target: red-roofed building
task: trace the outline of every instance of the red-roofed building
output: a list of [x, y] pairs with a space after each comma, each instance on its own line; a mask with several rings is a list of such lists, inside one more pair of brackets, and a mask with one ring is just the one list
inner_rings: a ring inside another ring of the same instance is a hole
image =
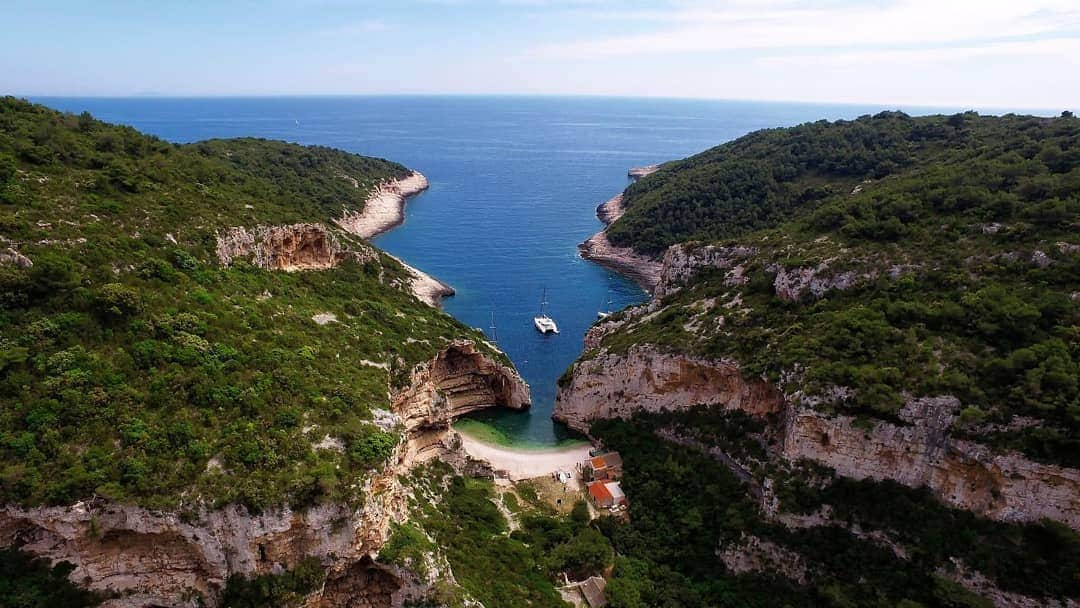
[[595, 481], [587, 484], [588, 491], [591, 498], [598, 508], [611, 508], [626, 505], [627, 501], [626, 497], [618, 483], [611, 481]]
[[618, 453], [614, 452], [610, 452], [605, 454], [595, 456], [586, 461], [583, 471], [584, 478], [588, 481], [595, 480], [616, 480], [621, 478], [622, 468], [622, 460]]
[[604, 482], [600, 481], [588, 482], [588, 491], [594, 503], [601, 508], [610, 508], [614, 503], [614, 498], [611, 493], [607, 488]]

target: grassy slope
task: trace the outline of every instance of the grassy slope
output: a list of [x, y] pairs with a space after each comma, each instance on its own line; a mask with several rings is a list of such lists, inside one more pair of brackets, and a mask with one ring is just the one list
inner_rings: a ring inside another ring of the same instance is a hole
[[[253, 506], [355, 498], [367, 470], [378, 464], [396, 440], [367, 424], [372, 408], [388, 407], [387, 387], [401, 383], [411, 366], [432, 356], [447, 340], [476, 333], [389, 284], [404, 276], [401, 266], [386, 256], [365, 265], [349, 262], [329, 271], [290, 274], [265, 271], [242, 263], [222, 269], [213, 253], [215, 231], [230, 226], [314, 221], [328, 224], [343, 206], [360, 209], [372, 184], [407, 173], [401, 165], [332, 150], [250, 139], [173, 145], [135, 131], [8, 98], [0, 100], [0, 235], [34, 263], [31, 269], [0, 265], [0, 472], [0, 499], [6, 502], [65, 504], [94, 494], [154, 506], [241, 501]], [[346, 452], [312, 449], [326, 434], [344, 440]], [[310, 317], [323, 311], [337, 315], [338, 322], [319, 327]], [[390, 371], [365, 364], [364, 360], [391, 365]], [[356, 178], [358, 189], [340, 175]]]
[[[694, 240], [754, 246], [761, 253], [747, 262], [748, 284], [725, 286], [723, 273], [705, 274], [665, 301], [666, 309], [655, 318], [609, 336], [603, 344], [614, 351], [643, 341], [707, 356], [738, 358], [750, 374], [764, 373], [774, 378], [800, 364], [806, 371], [803, 383], [810, 395], [835, 384], [855, 388], [855, 398], [839, 407], [860, 415], [894, 418], [905, 391], [918, 395], [954, 394], [966, 406], [958, 430], [1047, 461], [1079, 466], [1080, 396], [1080, 309], [1072, 296], [1080, 282], [1080, 256], [1058, 244], [1080, 242], [1080, 119], [960, 116], [915, 118], [888, 113], [847, 122], [813, 124], [758, 132], [664, 168], [627, 189], [628, 211], [608, 232], [616, 243], [653, 253], [672, 243]], [[777, 268], [813, 267], [828, 265], [825, 276], [847, 270], [878, 275], [845, 292], [832, 292], [817, 301], [783, 302], [774, 295], [772, 284]], [[1016, 415], [1035, 419], [1039, 424], [1022, 430], [989, 430], [988, 423], [1007, 423]], [[718, 304], [704, 313], [692, 304], [716, 297]], [[1035, 251], [1045, 252], [1050, 265], [1033, 263]], [[744, 304], [727, 308], [719, 306], [738, 297]], [[894, 266], [903, 274], [898, 280], [887, 276]]]

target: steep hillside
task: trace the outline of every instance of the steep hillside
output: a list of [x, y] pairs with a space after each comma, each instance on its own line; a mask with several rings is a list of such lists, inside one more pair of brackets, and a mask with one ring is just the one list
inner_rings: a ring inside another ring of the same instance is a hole
[[[411, 271], [334, 222], [363, 210], [367, 198], [414, 174], [402, 165], [328, 149], [249, 139], [175, 145], [120, 127], [7, 98], [0, 100], [0, 506], [0, 544], [73, 565], [62, 573], [120, 606], [216, 603], [226, 585], [242, 591], [244, 578], [300, 568], [290, 580], [306, 593], [354, 575], [342, 601], [375, 592], [398, 593], [405, 574], [384, 572], [370, 564], [394, 522], [405, 517], [406, 488], [397, 480], [416, 463], [453, 449], [445, 437], [450, 422], [461, 413], [488, 406], [528, 407], [528, 389], [503, 355], [485, 344], [483, 335], [413, 297]], [[5, 554], [5, 564], [25, 559]]]
[[[717, 573], [778, 571], [793, 589], [814, 588], [822, 605], [875, 605], [865, 594], [947, 605], [935, 583], [941, 576], [1004, 605], [1024, 605], [1009, 593], [1076, 599], [1076, 582], [1065, 577], [1038, 589], [1025, 586], [1003, 563], [965, 555], [964, 544], [979, 536], [1057, 538], [1026, 545], [1015, 559], [1040, 564], [1059, 552], [1075, 568], [1080, 519], [1080, 213], [1080, 119], [964, 115], [913, 118], [896, 112], [857, 119], [757, 132], [682, 161], [672, 162], [628, 188], [620, 201], [622, 214], [603, 234], [626, 261], [638, 257], [657, 266], [653, 301], [598, 323], [588, 334], [584, 356], [561, 379], [555, 417], [643, 455], [673, 442], [709, 453], [750, 481], [751, 514], [773, 528], [738, 540], [709, 525], [702, 529], [727, 555]], [[856, 537], [895, 548], [880, 567], [914, 569], [908, 594], [883, 580], [858, 583], [837, 564], [826, 566], [815, 542], [793, 539], [794, 530], [839, 525]], [[750, 416], [754, 426], [731, 437], [758, 447], [748, 452], [671, 417], [703, 404], [721, 408], [710, 425], [729, 428], [726, 411]], [[944, 508], [974, 513], [967, 539], [944, 540], [917, 519], [899, 519], [882, 501], [927, 512]], [[656, 432], [632, 433], [603, 419], [632, 419]], [[680, 573], [698, 581], [700, 562], [686, 562]]]

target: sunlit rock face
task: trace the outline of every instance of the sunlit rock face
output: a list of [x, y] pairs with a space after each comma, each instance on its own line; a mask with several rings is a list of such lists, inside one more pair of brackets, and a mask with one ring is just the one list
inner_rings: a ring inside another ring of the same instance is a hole
[[531, 402], [529, 387], [514, 370], [494, 360], [482, 352], [471, 341], [456, 341], [445, 348], [430, 362], [413, 370], [410, 383], [394, 400], [394, 411], [401, 417], [406, 429], [413, 430], [434, 427], [447, 427], [460, 416], [485, 408], [499, 406], [519, 410], [527, 409]]
[[654, 412], [686, 409], [701, 405], [716, 405], [762, 415], [780, 410], [781, 394], [764, 382], [745, 380], [737, 363], [729, 361], [715, 361], [664, 352], [647, 346], [634, 346], [624, 354], [602, 353], [592, 359], [578, 363], [569, 379], [559, 387], [553, 416], [574, 429], [586, 431], [591, 420], [607, 418], [628, 418], [638, 411]]
[[554, 417], [583, 432], [597, 419], [618, 418], [629, 419], [636, 412], [678, 411], [702, 405], [716, 405], [733, 410], [739, 410], [769, 421], [773, 457], [787, 461], [810, 460], [830, 467], [839, 475], [856, 479], [891, 480], [914, 488], [925, 487], [944, 503], [997, 520], [1020, 522], [1050, 519], [1080, 529], [1080, 470], [1034, 462], [1016, 453], [996, 453], [984, 444], [953, 438], [950, 433], [960, 402], [950, 396], [910, 399], [899, 413], [900, 423], [879, 421], [868, 427], [850, 416], [830, 415], [794, 403], [776, 387], [762, 379], [745, 379], [736, 361], [716, 361], [663, 351], [647, 345], [636, 345], [622, 355], [601, 351], [595, 357], [578, 362], [558, 390]]
[[258, 267], [270, 270], [296, 271], [307, 270], [321, 270], [333, 268], [348, 257], [363, 262], [375, 259], [374, 251], [360, 247], [346, 247], [326, 226], [316, 223], [304, 223], [280, 226], [258, 226], [254, 228], [234, 227], [218, 234], [216, 250], [220, 262], [227, 266], [239, 259], [246, 259]]

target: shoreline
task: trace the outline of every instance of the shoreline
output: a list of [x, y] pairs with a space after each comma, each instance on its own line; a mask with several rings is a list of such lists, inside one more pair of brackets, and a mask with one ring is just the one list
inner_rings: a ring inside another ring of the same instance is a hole
[[439, 280], [427, 273], [412, 266], [396, 256], [385, 253], [404, 267], [412, 276], [410, 284], [410, 289], [417, 298], [435, 308], [441, 308], [442, 298], [453, 296], [456, 292], [453, 287]]
[[593, 449], [592, 444], [586, 442], [579, 446], [569, 446], [561, 448], [533, 450], [496, 445], [481, 441], [461, 432], [458, 432], [464, 450], [473, 458], [487, 462], [497, 471], [504, 472], [511, 481], [520, 481], [549, 475], [559, 470], [576, 471], [576, 466], [589, 458], [589, 451]]
[[405, 219], [405, 208], [407, 199], [419, 194], [430, 186], [426, 177], [418, 171], [414, 171], [406, 177], [379, 184], [376, 189], [365, 201], [364, 208], [359, 212], [346, 211], [336, 222], [342, 229], [361, 238], [370, 239], [402, 224]]
[[659, 282], [662, 268], [662, 262], [636, 252], [632, 248], [618, 247], [610, 243], [607, 237], [607, 228], [621, 217], [625, 211], [623, 194], [621, 193], [596, 207], [596, 215], [606, 226], [577, 246], [581, 257], [596, 263], [631, 279], [646, 291], [651, 294]]
[[[345, 212], [336, 222], [338, 226], [349, 233], [369, 240], [403, 224], [405, 220], [405, 208], [408, 199], [428, 189], [429, 183], [426, 177], [418, 171], [412, 171], [407, 177], [382, 183], [376, 189], [366, 200], [364, 207], [360, 212]], [[421, 301], [435, 308], [441, 308], [442, 298], [456, 295], [454, 288], [388, 252], [384, 252], [399, 263], [411, 275], [410, 290]]]

